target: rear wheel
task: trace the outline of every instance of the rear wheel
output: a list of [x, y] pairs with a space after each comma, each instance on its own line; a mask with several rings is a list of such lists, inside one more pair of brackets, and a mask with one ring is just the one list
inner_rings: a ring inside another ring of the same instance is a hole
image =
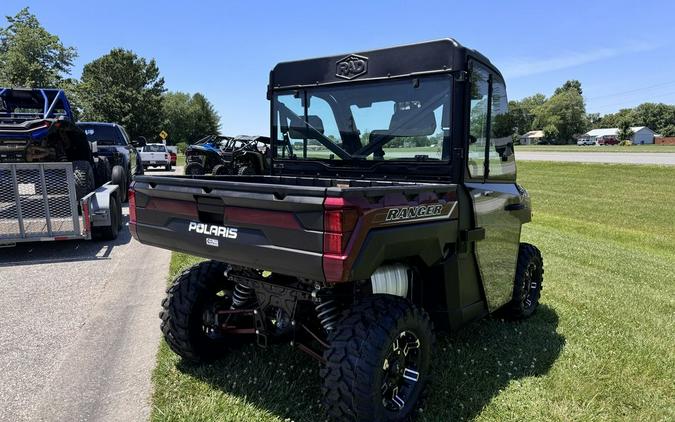
[[212, 172], [213, 175], [225, 175], [229, 174], [229, 171], [226, 165], [222, 164], [218, 164], [213, 167]]
[[230, 309], [232, 302], [232, 292], [235, 285], [225, 275], [227, 264], [214, 261], [205, 261], [193, 266], [179, 275], [167, 291], [167, 296], [162, 303], [162, 310], [160, 314], [162, 331], [165, 339], [171, 349], [182, 358], [192, 361], [210, 360], [221, 357], [230, 347], [239, 343], [239, 337], [227, 336], [218, 333], [215, 329], [215, 312], [220, 309]]
[[349, 310], [329, 337], [330, 346], [323, 355], [327, 362], [321, 372], [323, 379], [323, 401], [331, 420], [364, 421], [399, 421], [408, 420], [415, 410], [420, 397], [430, 377], [430, 364], [434, 338], [432, 323], [427, 313], [404, 299], [389, 295], [375, 295], [360, 301]]
[[73, 172], [75, 184], [76, 196], [78, 201], [95, 189], [95, 178], [92, 166], [88, 161], [73, 161]]
[[202, 164], [197, 162], [191, 162], [186, 165], [185, 170], [185, 174], [188, 175], [203, 175], [205, 174], [205, 170]]
[[165, 171], [171, 171], [172, 168], [170, 163], [165, 166]]
[[97, 187], [101, 186], [109, 181], [111, 177], [111, 168], [110, 163], [107, 157], [98, 157], [95, 163], [95, 183]]
[[244, 165], [238, 169], [238, 175], [255, 175], [256, 173], [255, 169], [253, 167], [246, 165]]
[[120, 194], [120, 198], [122, 202], [127, 202], [128, 186], [127, 175], [125, 170], [121, 165], [117, 165], [112, 168], [111, 184], [118, 185]]
[[513, 319], [519, 319], [526, 318], [532, 315], [538, 306], [543, 282], [543, 259], [540, 252], [535, 246], [525, 243], [521, 243], [520, 245], [512, 299], [510, 303], [506, 305], [505, 310], [507, 316]]

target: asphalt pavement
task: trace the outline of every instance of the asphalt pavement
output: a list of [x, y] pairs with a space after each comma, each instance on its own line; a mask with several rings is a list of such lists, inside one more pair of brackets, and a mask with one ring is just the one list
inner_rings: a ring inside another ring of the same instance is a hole
[[617, 152], [559, 152], [537, 151], [520, 151], [516, 150], [516, 160], [546, 161], [583, 162], [590, 163], [606, 163], [639, 164], [675, 165], [675, 153], [635, 153], [629, 152], [625, 153]]
[[[124, 228], [116, 241], [69, 241], [20, 244], [12, 248], [0, 248], [0, 421], [145, 421], [150, 415], [151, 375], [160, 336], [158, 314], [166, 285], [170, 252], [137, 243]], [[126, 224], [128, 212], [126, 206], [124, 210]], [[180, 168], [171, 173], [181, 174]]]

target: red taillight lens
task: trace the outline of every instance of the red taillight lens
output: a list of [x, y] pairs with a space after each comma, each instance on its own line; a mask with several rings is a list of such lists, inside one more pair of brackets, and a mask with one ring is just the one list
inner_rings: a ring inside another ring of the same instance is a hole
[[86, 233], [90, 232], [91, 223], [90, 218], [89, 205], [88, 201], [82, 201], [81, 205], [82, 209], [83, 223], [83, 232]]
[[136, 215], [135, 192], [132, 185], [128, 192], [129, 215], [130, 224], [136, 224], [137, 219]]
[[324, 274], [327, 281], [332, 282], [341, 281], [345, 275], [347, 255], [345, 253], [351, 235], [358, 221], [359, 215], [358, 209], [350, 205], [342, 198], [326, 198], [324, 205], [324, 232], [323, 239], [324, 253], [323, 260]]

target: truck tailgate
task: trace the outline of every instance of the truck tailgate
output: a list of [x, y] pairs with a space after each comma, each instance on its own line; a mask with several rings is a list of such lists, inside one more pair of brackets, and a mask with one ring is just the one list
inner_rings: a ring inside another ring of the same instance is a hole
[[252, 183], [241, 183], [212, 180], [165, 177], [138, 177], [134, 185], [135, 216], [136, 224], [132, 228], [133, 235], [143, 243], [192, 254], [237, 265], [243, 265], [318, 280], [324, 279], [322, 265], [323, 235], [323, 205], [326, 189], [319, 187], [304, 187], [299, 189]]

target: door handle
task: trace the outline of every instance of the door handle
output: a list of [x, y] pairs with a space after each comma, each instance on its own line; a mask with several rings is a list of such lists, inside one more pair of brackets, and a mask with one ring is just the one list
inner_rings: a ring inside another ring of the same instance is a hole
[[505, 210], [508, 211], [514, 211], [521, 210], [525, 208], [525, 205], [522, 203], [518, 203], [514, 204], [509, 204], [505, 206]]

